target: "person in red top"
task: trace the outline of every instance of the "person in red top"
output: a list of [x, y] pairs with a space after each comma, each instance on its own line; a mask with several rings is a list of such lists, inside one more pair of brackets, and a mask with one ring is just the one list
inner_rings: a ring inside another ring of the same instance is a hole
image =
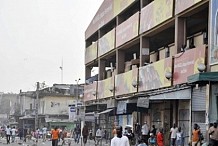
[[59, 132], [59, 131], [56, 126], [51, 132], [52, 140], [52, 146], [58, 146]]
[[164, 140], [163, 129], [161, 127], [157, 135], [157, 145], [160, 146], [164, 146]]

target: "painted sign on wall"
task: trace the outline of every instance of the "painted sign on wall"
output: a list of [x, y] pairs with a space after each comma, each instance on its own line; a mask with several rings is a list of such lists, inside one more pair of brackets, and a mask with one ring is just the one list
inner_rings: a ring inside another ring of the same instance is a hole
[[198, 69], [198, 64], [205, 64], [205, 46], [203, 45], [198, 47], [197, 47], [175, 55], [174, 64], [174, 70], [173, 81], [173, 85], [184, 83], [188, 82], [187, 81], [187, 77], [191, 75], [199, 72]]

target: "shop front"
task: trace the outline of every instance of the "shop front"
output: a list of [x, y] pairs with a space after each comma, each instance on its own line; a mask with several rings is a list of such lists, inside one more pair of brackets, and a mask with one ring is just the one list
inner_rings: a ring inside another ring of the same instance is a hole
[[[184, 132], [184, 135], [188, 137], [190, 131], [190, 127], [189, 129], [191, 123], [190, 119], [191, 111], [191, 88], [187, 87], [183, 88], [180, 88], [169, 91], [165, 91], [165, 93], [155, 94], [157, 95], [152, 95], [149, 97], [150, 103], [150, 117], [151, 121], [150, 123], [150, 127], [153, 125], [159, 129], [159, 128], [163, 128], [164, 132], [165, 139], [169, 138], [170, 129], [173, 125], [174, 123], [179, 127], [181, 127]], [[169, 145], [169, 141], [165, 141], [165, 145]], [[188, 138], [185, 139], [186, 143], [188, 143]]]

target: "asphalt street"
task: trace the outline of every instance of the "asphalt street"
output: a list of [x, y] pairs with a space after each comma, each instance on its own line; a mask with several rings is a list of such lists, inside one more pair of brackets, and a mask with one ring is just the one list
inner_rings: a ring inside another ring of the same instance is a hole
[[[35, 140], [27, 140], [26, 142], [20, 141], [18, 137], [17, 137], [14, 143], [7, 144], [6, 141], [6, 139], [4, 138], [0, 138], [0, 146], [20, 146], [18, 145], [25, 146], [51, 146], [51, 141], [47, 140], [48, 141], [44, 142], [40, 138], [36, 144]], [[67, 142], [71, 142], [71, 145], [70, 146], [79, 146], [84, 146], [84, 145], [82, 142], [82, 145], [81, 144], [81, 140], [78, 144], [74, 142], [75, 141], [71, 138], [72, 139], [66, 139], [66, 144], [62, 145], [64, 146], [69, 146]], [[95, 144], [94, 140], [88, 140], [86, 145], [85, 146], [91, 146], [95, 146]], [[97, 145], [99, 146], [109, 146], [109, 144], [104, 141], [103, 140], [102, 144]], [[62, 142], [61, 140], [58, 144], [58, 146], [61, 146]]]

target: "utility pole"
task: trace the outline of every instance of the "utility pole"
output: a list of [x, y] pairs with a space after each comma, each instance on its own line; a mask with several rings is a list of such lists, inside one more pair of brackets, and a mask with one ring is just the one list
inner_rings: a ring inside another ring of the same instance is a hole
[[38, 113], [39, 99], [39, 82], [37, 82], [36, 95], [35, 108], [36, 108], [35, 111], [35, 129], [36, 131], [39, 125], [37, 124], [39, 124], [38, 121]]

